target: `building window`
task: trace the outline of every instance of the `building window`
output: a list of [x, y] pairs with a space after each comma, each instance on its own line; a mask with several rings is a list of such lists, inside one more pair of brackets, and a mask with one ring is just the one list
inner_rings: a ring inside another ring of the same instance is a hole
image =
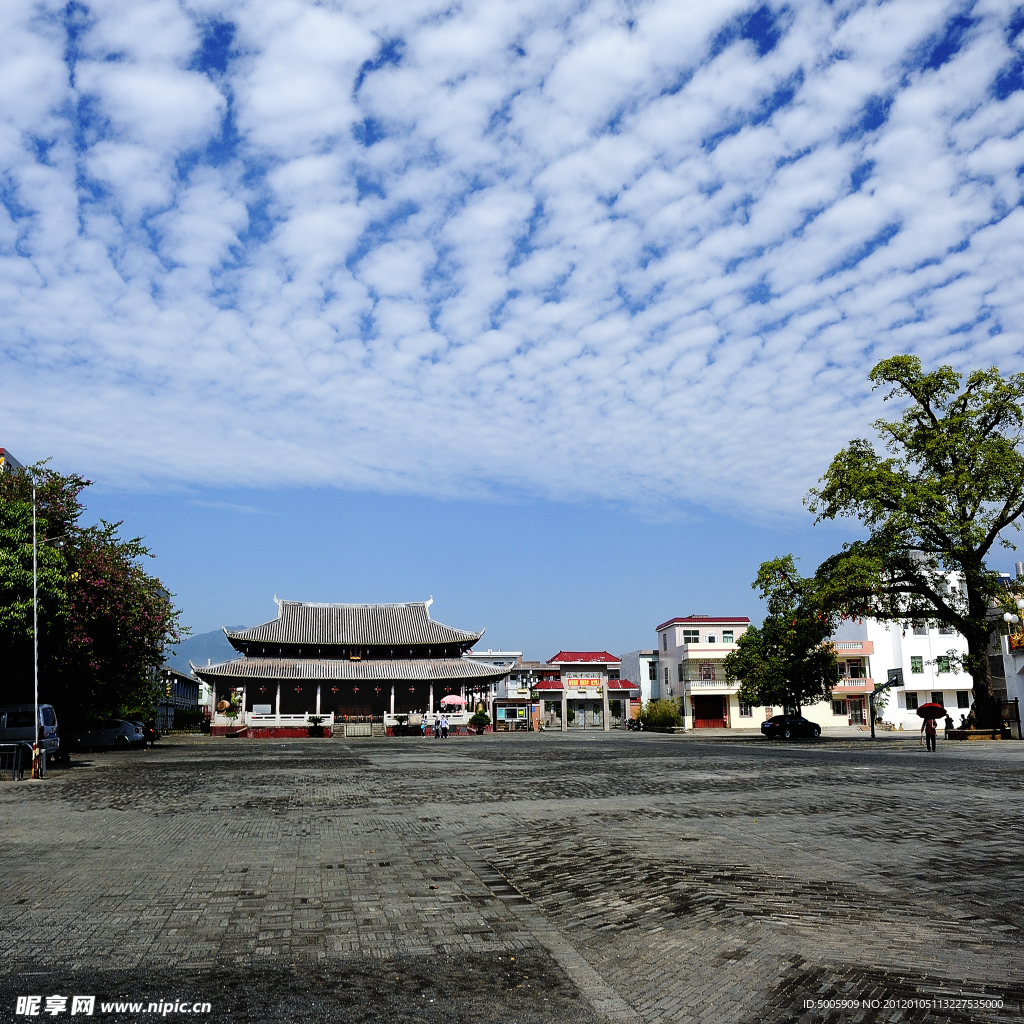
[[663, 651], [667, 651], [667, 645], [668, 633], [662, 635]]
[[937, 670], [940, 673], [950, 673], [950, 661], [948, 656], [939, 656], [936, 658]]
[[684, 673], [685, 671], [683, 662], [680, 662], [678, 666], [678, 680], [680, 683], [684, 682]]
[[953, 635], [954, 631], [951, 626], [945, 625], [941, 625], [938, 631], [940, 635]]
[[925, 623], [914, 622], [913, 627], [913, 635], [918, 636], [928, 636], [928, 629]]
[[753, 709], [751, 704], [741, 701], [739, 703], [739, 713], [740, 717], [752, 717], [752, 713]]
[[969, 691], [957, 691], [957, 707], [960, 709], [964, 709], [969, 708]]
[[709, 644], [713, 644], [717, 643], [717, 638], [715, 634], [708, 634], [705, 641]]
[[648, 666], [649, 668], [649, 681], [657, 681], [657, 665], [655, 662], [651, 661]]
[[832, 714], [838, 716], [845, 716], [848, 714], [847, 707], [847, 702], [844, 700], [832, 700]]
[[683, 644], [699, 643], [699, 630], [683, 630]]
[[918, 698], [917, 693], [906, 692], [906, 704], [907, 710], [916, 710], [918, 707]]
[[944, 707], [943, 692], [933, 691], [931, 694], [931, 702], [939, 705]]
[[852, 660], [847, 663], [848, 666], [849, 678], [854, 679], [860, 679], [864, 678], [863, 665], [862, 661], [858, 660]]
[[730, 644], [734, 643], [734, 633], [731, 631], [725, 631], [722, 635], [722, 644]]
[[923, 656], [911, 656], [911, 672], [914, 674], [923, 674]]
[[670, 679], [669, 672], [669, 668], [666, 666], [664, 669], [664, 683], [667, 689], [669, 685]]
[[703, 681], [715, 681], [715, 668], [713, 664], [707, 663], [699, 665], [699, 678]]

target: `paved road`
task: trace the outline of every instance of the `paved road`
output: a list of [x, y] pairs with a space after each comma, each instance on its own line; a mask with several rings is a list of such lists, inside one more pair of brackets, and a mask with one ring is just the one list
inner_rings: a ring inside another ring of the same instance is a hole
[[[17, 996], [92, 995], [103, 1001], [211, 1002], [210, 1021], [698, 1022], [1019, 1020], [1024, 1013], [1021, 961], [1024, 890], [1024, 743], [941, 745], [930, 755], [909, 738], [776, 744], [668, 737], [549, 734], [434, 740], [165, 741], [154, 751], [85, 755], [39, 782], [0, 784], [0, 842], [4, 917], [0, 927], [0, 1020], [17, 1020]], [[1004, 1000], [1003, 1009], [937, 1006], [934, 1000]], [[856, 1010], [829, 1005], [859, 1000]]]

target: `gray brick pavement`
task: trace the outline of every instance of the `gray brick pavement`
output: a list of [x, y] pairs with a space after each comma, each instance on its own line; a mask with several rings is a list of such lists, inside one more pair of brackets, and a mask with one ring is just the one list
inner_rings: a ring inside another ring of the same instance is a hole
[[[91, 978], [109, 986], [115, 966], [135, 984], [187, 985], [207, 977], [230, 1019], [269, 1019], [221, 984], [225, 976], [247, 979], [243, 990], [289, 1006], [287, 1020], [343, 1007], [348, 1019], [388, 1019], [445, 1007], [446, 1019], [605, 1020], [633, 1021], [1008, 1020], [1021, 1016], [1022, 833], [1024, 744], [946, 745], [930, 756], [911, 739], [784, 745], [629, 735], [622, 737], [541, 735], [434, 741], [173, 741], [153, 751], [87, 755], [41, 782], [0, 785], [0, 856], [5, 867], [5, 921], [0, 933], [0, 1014], [33, 979]], [[1004, 996], [1002, 1012], [873, 1007], [866, 1012], [803, 1010], [804, 999], [912, 999], [941, 993]], [[422, 992], [439, 971], [450, 986], [425, 1005]], [[369, 988], [361, 1000], [346, 1000], [346, 979]]]

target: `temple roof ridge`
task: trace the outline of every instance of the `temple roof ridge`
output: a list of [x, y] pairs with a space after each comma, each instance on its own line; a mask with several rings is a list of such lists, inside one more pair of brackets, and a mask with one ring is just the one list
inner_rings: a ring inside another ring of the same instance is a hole
[[245, 630], [223, 630], [230, 642], [309, 645], [394, 646], [458, 644], [472, 646], [485, 632], [460, 630], [431, 619], [429, 612], [433, 597], [425, 601], [397, 603], [351, 603], [286, 601], [275, 596], [278, 612], [276, 619]]

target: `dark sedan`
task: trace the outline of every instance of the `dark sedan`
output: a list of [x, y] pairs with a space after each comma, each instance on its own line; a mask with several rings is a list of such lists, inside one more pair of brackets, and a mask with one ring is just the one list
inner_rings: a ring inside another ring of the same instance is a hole
[[820, 726], [797, 715], [776, 715], [764, 722], [761, 727], [762, 734], [768, 739], [787, 739], [799, 737], [820, 737], [821, 730]]

